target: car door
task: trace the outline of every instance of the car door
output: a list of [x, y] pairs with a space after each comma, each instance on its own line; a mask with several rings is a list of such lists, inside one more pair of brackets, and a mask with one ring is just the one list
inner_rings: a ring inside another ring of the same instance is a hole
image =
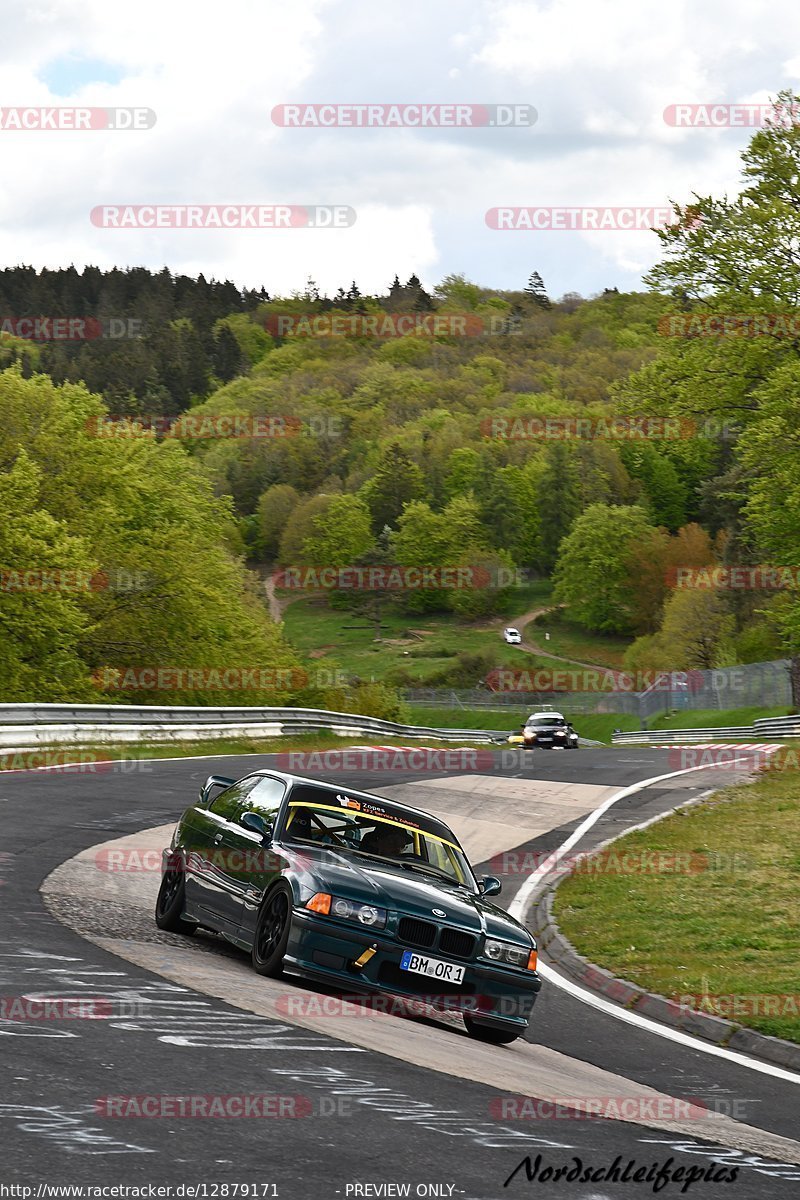
[[205, 806], [197, 806], [193, 813], [193, 843], [187, 864], [186, 887], [187, 910], [202, 921], [207, 920], [212, 927], [222, 929], [225, 933], [231, 910], [228, 900], [228, 889], [224, 869], [224, 854], [219, 850], [225, 834], [235, 820], [241, 802], [258, 783], [260, 776], [252, 775], [238, 781], [222, 791]]
[[[239, 899], [237, 912], [239, 927], [237, 939], [247, 944], [252, 942], [258, 910], [265, 892], [280, 873], [284, 861], [273, 853], [268, 839], [266, 843], [256, 834], [256, 846], [245, 837], [252, 832], [239, 825], [237, 834], [226, 835], [226, 845], [230, 839], [231, 848], [240, 852], [239, 861], [233, 864], [241, 868], [232, 880], [232, 893], [235, 889]], [[256, 813], [268, 827], [275, 828], [281, 803], [286, 791], [286, 780], [262, 774], [257, 785], [242, 801], [238, 821], [248, 812]]]

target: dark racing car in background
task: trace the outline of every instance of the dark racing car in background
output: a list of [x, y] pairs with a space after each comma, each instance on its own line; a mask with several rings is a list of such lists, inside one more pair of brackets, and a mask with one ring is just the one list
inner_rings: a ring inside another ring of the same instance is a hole
[[249, 953], [257, 973], [277, 977], [284, 969], [348, 991], [387, 993], [462, 1012], [468, 1032], [493, 1043], [510, 1043], [524, 1032], [540, 986], [535, 941], [527, 929], [488, 899], [500, 892], [501, 882], [492, 876], [477, 880], [460, 844], [448, 826], [431, 815], [372, 794], [265, 770], [236, 781], [210, 776], [197, 802], [184, 813], [163, 856], [163, 874], [154, 916], [160, 929], [190, 934], [199, 927], [216, 931]]
[[522, 731], [522, 742], [525, 748], [548, 748], [577, 749], [579, 745], [579, 736], [569, 721], [560, 713], [550, 711], [530, 714]]

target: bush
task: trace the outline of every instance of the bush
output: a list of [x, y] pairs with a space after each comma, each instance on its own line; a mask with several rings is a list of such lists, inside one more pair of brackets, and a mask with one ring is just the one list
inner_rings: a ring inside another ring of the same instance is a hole
[[345, 688], [328, 689], [322, 693], [320, 706], [335, 711], [353, 713], [401, 723], [409, 723], [409, 709], [394, 688], [382, 682], [365, 682], [361, 681]]

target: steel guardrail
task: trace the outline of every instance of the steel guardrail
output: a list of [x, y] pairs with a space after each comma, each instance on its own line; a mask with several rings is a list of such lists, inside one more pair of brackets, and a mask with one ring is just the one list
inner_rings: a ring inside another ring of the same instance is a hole
[[[351, 713], [312, 709], [265, 707], [211, 707], [124, 705], [15, 703], [0, 705], [0, 746], [27, 741], [77, 744], [91, 740], [112, 740], [116, 733], [121, 741], [134, 740], [137, 734], [159, 733], [159, 740], [179, 740], [199, 735], [222, 737], [228, 731], [231, 736], [279, 736], [327, 730], [343, 735], [377, 735], [506, 745], [508, 731], [417, 726]], [[597, 746], [603, 744], [581, 737], [581, 745]]]
[[715, 727], [645, 731], [631, 731], [612, 734], [612, 744], [617, 745], [640, 743], [661, 743], [724, 740], [747, 738], [780, 738], [800, 736], [800, 714], [777, 718], [760, 718], [755, 720], [752, 725], [746, 726]]

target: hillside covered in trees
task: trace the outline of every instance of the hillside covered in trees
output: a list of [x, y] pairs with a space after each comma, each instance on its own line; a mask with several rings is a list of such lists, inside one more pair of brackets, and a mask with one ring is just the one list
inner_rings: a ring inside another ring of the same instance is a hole
[[[799, 129], [779, 127], [758, 131], [744, 158], [743, 195], [733, 199], [696, 198], [678, 224], [659, 233], [665, 253], [645, 292], [551, 299], [536, 272], [517, 293], [499, 292], [453, 275], [428, 293], [416, 277], [393, 281], [383, 296], [363, 296], [355, 283], [327, 298], [311, 280], [290, 298], [146, 271], [47, 271], [12, 267], [1, 273], [0, 478], [6, 518], [0, 538], [0, 567], [8, 574], [20, 560], [93, 571], [142, 570], [149, 581], [131, 595], [2, 594], [2, 663], [6, 698], [87, 698], [93, 670], [154, 661], [203, 666], [243, 659], [290, 668], [300, 659], [268, 618], [252, 567], [477, 564], [510, 580], [517, 567], [529, 578], [553, 576], [556, 598], [585, 629], [628, 636], [628, 666], [644, 669], [707, 667], [799, 653], [800, 607], [790, 571], [800, 566], [800, 363], [795, 313], [800, 285]], [[405, 612], [451, 611], [466, 623], [503, 611], [509, 592], [500, 587], [402, 594], [392, 601]], [[762, 564], [787, 568], [780, 585], [675, 588], [681, 570]], [[85, 340], [34, 341], [14, 335], [13, 318], [39, 315], [96, 317], [105, 333]], [[329, 603], [365, 610], [381, 596], [330, 597]], [[302, 693], [285, 685], [249, 695], [249, 702]], [[111, 320], [142, 322], [120, 337], [108, 336]], [[188, 688], [180, 698], [208, 702]]]

